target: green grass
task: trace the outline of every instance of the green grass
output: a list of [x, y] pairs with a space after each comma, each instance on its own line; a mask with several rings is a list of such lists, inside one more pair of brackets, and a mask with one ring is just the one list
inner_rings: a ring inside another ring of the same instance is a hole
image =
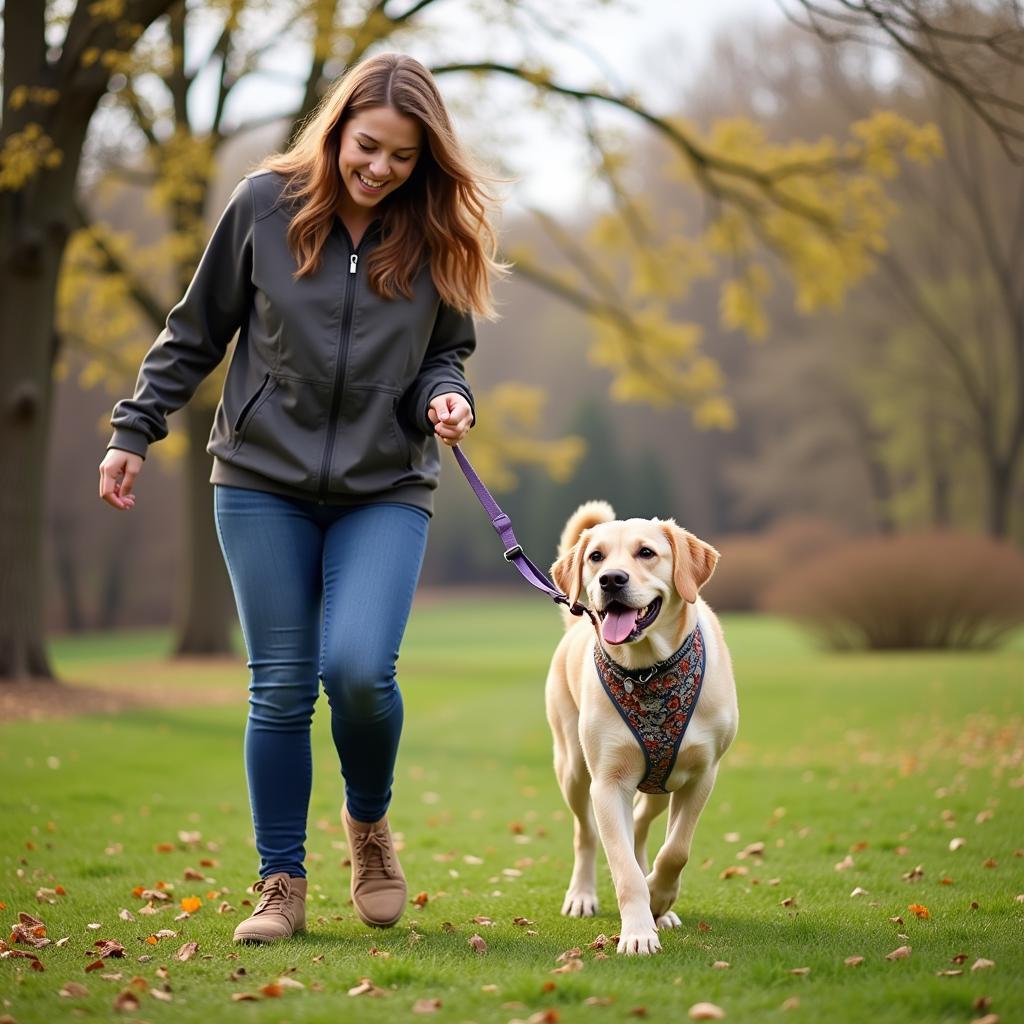
[[[562, 1022], [626, 1021], [641, 1006], [649, 1021], [680, 1021], [698, 1000], [718, 1003], [732, 1021], [967, 1022], [983, 1015], [971, 1005], [985, 995], [1002, 1021], [1024, 1020], [1024, 904], [1014, 900], [1024, 889], [1024, 727], [1021, 714], [1024, 645], [981, 654], [830, 655], [816, 650], [794, 628], [765, 618], [725, 617], [740, 693], [741, 727], [700, 824], [677, 908], [684, 928], [664, 934], [659, 957], [595, 959], [588, 943], [619, 928], [607, 870], [600, 874], [601, 913], [592, 920], [568, 920], [557, 913], [571, 866], [571, 825], [554, 781], [542, 693], [547, 660], [561, 629], [557, 613], [541, 600], [428, 603], [414, 611], [400, 666], [407, 713], [391, 822], [404, 836], [403, 862], [412, 890], [431, 897], [388, 932], [364, 929], [348, 905], [339, 777], [323, 699], [314, 720], [315, 775], [308, 844], [310, 932], [289, 943], [263, 948], [232, 947], [231, 933], [256, 875], [241, 751], [246, 705], [244, 661], [182, 666], [161, 662], [169, 637], [152, 632], [60, 640], [52, 652], [63, 676], [84, 684], [135, 688], [180, 686], [179, 707], [0, 726], [0, 897], [4, 926], [25, 910], [45, 920], [50, 938], [71, 941], [39, 950], [46, 971], [32, 971], [24, 958], [0, 961], [0, 1012], [23, 1024], [67, 1016], [159, 1022], [312, 1022], [413, 1020], [416, 999], [440, 998], [439, 1021], [502, 1023], [552, 1010]], [[142, 917], [132, 888], [174, 883], [174, 897], [203, 896], [202, 910], [175, 924], [176, 909]], [[113, 1000], [134, 976], [171, 988], [173, 1003], [143, 993], [138, 1011], [115, 1014]], [[288, 972], [307, 987], [257, 1002], [232, 1003], [232, 992], [252, 991]], [[120, 940], [128, 954], [87, 975], [88, 947], [106, 937]], [[559, 953], [583, 946], [584, 970], [552, 975]], [[238, 692], [232, 703], [204, 707], [190, 698], [207, 688]], [[346, 995], [363, 976], [388, 991], [381, 999]], [[214, 858], [207, 882], [183, 881], [183, 870]], [[36, 889], [60, 884], [67, 892], [53, 905], [35, 901]], [[736, 855], [755, 840], [767, 844], [763, 864]], [[69, 979], [88, 986], [85, 998], [64, 999], [57, 994]], [[938, 977], [956, 954], [967, 954], [961, 977]], [[200, 943], [196, 958], [178, 963], [173, 953], [188, 940]], [[162, 927], [180, 932], [152, 947], [144, 939]], [[884, 956], [902, 944], [913, 947], [911, 958], [889, 962]], [[489, 943], [482, 957], [467, 944], [476, 931]], [[919, 921], [907, 910], [912, 903], [928, 906], [931, 918]], [[202, 833], [195, 849], [178, 840], [182, 830]], [[720, 877], [733, 864], [749, 869], [746, 876]], [[995, 961], [993, 969], [970, 971], [978, 957]], [[215, 912], [223, 898], [239, 909], [232, 915]], [[919, 864], [925, 873], [917, 882], [902, 878]], [[612, 998], [611, 1005], [585, 1005], [587, 997]], [[857, 969], [842, 962], [855, 954], [866, 959]], [[536, 936], [512, 921], [529, 917]], [[954, 835], [967, 841], [957, 852], [948, 849]], [[853, 867], [834, 870], [852, 850]]]

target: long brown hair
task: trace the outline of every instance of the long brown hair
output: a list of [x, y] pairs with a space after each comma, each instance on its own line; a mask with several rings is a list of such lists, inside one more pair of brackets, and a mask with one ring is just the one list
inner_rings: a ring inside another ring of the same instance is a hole
[[297, 278], [313, 273], [320, 266], [321, 252], [330, 232], [344, 187], [338, 165], [342, 126], [354, 115], [369, 108], [388, 107], [421, 123], [425, 142], [407, 182], [381, 202], [382, 240], [367, 262], [370, 284], [383, 298], [412, 297], [411, 282], [426, 259], [442, 301], [460, 311], [494, 319], [491, 276], [504, 274], [508, 268], [496, 260], [497, 235], [488, 218], [496, 200], [482, 185], [489, 178], [478, 168], [460, 145], [433, 77], [419, 61], [399, 53], [383, 53], [359, 62], [334, 82], [287, 151], [267, 157], [259, 167], [280, 173], [288, 179], [284, 195], [299, 206], [288, 229], [288, 242], [298, 265]]

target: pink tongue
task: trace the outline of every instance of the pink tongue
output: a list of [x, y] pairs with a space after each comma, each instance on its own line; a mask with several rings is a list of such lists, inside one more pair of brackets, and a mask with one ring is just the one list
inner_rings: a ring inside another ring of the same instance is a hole
[[612, 644], [623, 643], [633, 630], [638, 616], [638, 609], [624, 609], [620, 611], [609, 611], [603, 621], [602, 626], [602, 635], [605, 641]]

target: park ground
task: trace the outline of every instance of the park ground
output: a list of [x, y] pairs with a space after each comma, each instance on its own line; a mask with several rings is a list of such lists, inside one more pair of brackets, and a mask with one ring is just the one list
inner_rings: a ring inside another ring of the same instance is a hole
[[600, 915], [579, 921], [558, 915], [571, 864], [571, 822], [554, 780], [543, 702], [543, 674], [561, 628], [557, 612], [541, 600], [481, 597], [421, 602], [414, 611], [400, 667], [407, 717], [391, 812], [414, 902], [397, 928], [374, 932], [359, 924], [348, 901], [347, 851], [338, 815], [342, 791], [323, 698], [314, 719], [314, 783], [307, 848], [309, 930], [290, 943], [252, 949], [230, 944], [257, 876], [240, 748], [247, 706], [245, 657], [208, 662], [168, 662], [169, 634], [154, 631], [58, 639], [52, 653], [73, 697], [0, 703], [0, 914], [5, 932], [25, 913], [44, 923], [48, 945], [0, 960], [0, 1019], [26, 1024], [64, 1019], [187, 1022], [322, 1022], [357, 1021], [543, 1022], [682, 1021], [698, 1002], [718, 1005], [728, 1021], [962, 1022], [1024, 1019], [1024, 636], [997, 653], [830, 654], [785, 622], [760, 616], [724, 616], [740, 693], [741, 729], [699, 826], [677, 909], [684, 925], [663, 935], [663, 952], [649, 959], [620, 958], [603, 940], [619, 928], [607, 869], [599, 874]]

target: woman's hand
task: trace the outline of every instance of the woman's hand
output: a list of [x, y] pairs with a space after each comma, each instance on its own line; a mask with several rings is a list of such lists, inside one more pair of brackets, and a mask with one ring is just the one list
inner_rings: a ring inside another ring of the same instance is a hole
[[473, 423], [473, 414], [469, 403], [461, 393], [450, 393], [438, 396], [431, 400], [428, 411], [428, 417], [435, 426], [435, 435], [448, 446], [454, 446], [465, 437]]
[[133, 484], [143, 464], [143, 458], [130, 452], [114, 448], [109, 448], [99, 467], [100, 480], [99, 489], [99, 497], [115, 508], [122, 510], [130, 510], [134, 507], [135, 497], [132, 493]]

